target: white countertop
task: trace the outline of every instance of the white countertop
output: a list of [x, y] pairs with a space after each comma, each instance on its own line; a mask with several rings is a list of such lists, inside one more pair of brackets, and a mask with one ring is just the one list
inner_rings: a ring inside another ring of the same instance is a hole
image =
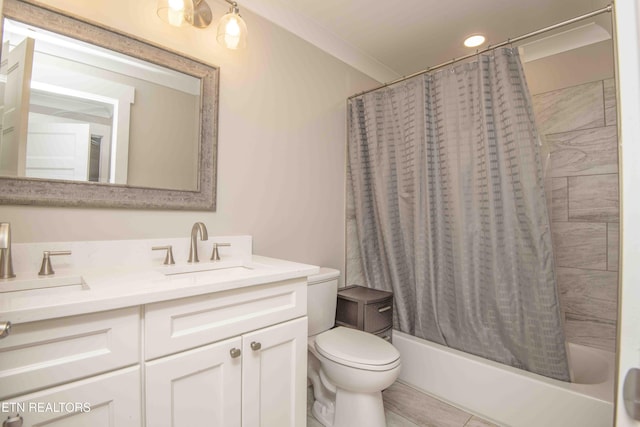
[[[82, 279], [83, 283], [72, 286], [54, 286], [49, 288], [0, 293], [0, 321], [10, 321], [15, 324], [52, 318], [77, 315], [212, 293], [309, 276], [319, 273], [319, 267], [311, 265], [253, 255], [219, 261], [203, 261], [197, 264], [178, 263], [174, 266], [127, 265], [122, 267], [58, 268], [53, 278], [24, 277], [20, 280], [53, 280], [76, 283]], [[196, 273], [170, 274], [193, 269], [206, 269]]]

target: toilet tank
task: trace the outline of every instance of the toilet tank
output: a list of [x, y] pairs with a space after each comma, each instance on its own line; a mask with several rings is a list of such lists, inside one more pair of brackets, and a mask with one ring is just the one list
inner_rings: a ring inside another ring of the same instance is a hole
[[336, 308], [337, 298], [339, 271], [331, 268], [321, 268], [319, 274], [308, 277], [307, 300], [308, 330], [308, 336], [316, 335], [333, 327], [335, 323]]

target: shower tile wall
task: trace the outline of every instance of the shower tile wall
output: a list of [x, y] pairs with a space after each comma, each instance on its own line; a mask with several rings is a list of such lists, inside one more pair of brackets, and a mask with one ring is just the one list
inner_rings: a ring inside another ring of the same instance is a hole
[[546, 170], [547, 197], [552, 223], [552, 232], [556, 259], [558, 284], [565, 321], [565, 332], [569, 341], [615, 352], [617, 303], [619, 220], [618, 180], [618, 166], [615, 88], [613, 78], [534, 95], [533, 100], [539, 132], [543, 141], [543, 153], [548, 153], [543, 160]]

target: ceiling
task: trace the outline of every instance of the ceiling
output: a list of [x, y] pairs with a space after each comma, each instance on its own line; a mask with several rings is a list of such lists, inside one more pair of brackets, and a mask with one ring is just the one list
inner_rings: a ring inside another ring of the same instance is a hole
[[[399, 2], [372, 0], [240, 0], [240, 7], [248, 9], [283, 27], [381, 82], [387, 82], [476, 51], [462, 46], [463, 39], [472, 34], [480, 33], [486, 36], [487, 42], [481, 48], [599, 9], [609, 4], [608, 0], [445, 0], [438, 2], [431, 0], [406, 0]], [[610, 13], [589, 20], [595, 21], [610, 31]]]

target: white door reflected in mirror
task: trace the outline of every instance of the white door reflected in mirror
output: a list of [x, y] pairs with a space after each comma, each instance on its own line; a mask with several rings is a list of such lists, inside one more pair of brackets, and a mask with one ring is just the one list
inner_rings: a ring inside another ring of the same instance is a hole
[[[90, 152], [91, 137], [89, 123], [42, 123], [30, 121], [28, 129], [26, 165], [25, 176], [29, 177], [83, 181], [87, 180], [89, 176]], [[92, 168], [99, 168], [99, 163]]]

